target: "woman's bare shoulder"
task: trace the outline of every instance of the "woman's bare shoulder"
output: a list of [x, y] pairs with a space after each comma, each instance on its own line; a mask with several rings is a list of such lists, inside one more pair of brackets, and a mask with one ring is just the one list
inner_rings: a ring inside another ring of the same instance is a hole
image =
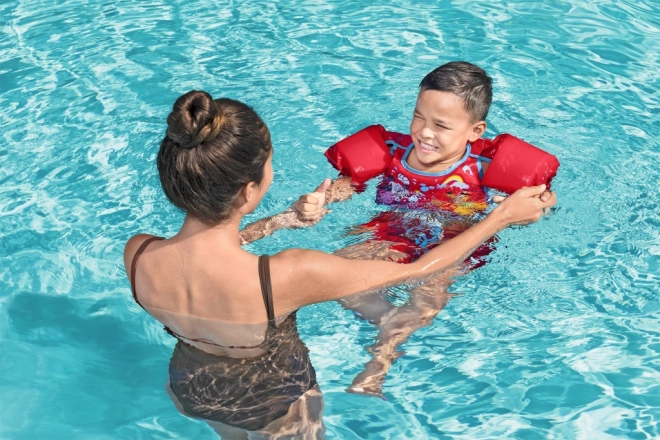
[[124, 250], [124, 265], [127, 273], [130, 278], [130, 269], [133, 259], [139, 248], [146, 240], [155, 236], [148, 234], [137, 234], [129, 239], [126, 244]]

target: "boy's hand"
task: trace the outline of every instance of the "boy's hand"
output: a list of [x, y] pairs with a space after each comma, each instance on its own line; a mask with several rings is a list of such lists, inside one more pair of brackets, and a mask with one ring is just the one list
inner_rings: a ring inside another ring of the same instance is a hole
[[329, 211], [325, 209], [326, 193], [331, 184], [330, 179], [326, 178], [314, 191], [314, 192], [302, 195], [291, 207], [298, 215], [299, 220], [314, 222], [318, 221]]

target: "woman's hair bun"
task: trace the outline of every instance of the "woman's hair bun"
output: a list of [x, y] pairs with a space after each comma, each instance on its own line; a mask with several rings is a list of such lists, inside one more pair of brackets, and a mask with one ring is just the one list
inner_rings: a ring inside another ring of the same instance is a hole
[[211, 141], [219, 134], [224, 124], [224, 118], [221, 110], [208, 92], [192, 90], [178, 98], [174, 104], [173, 109], [167, 119], [167, 136], [179, 146], [185, 149], [192, 149], [206, 142]]
[[242, 102], [227, 98], [213, 99], [207, 92], [191, 91], [178, 98], [167, 120], [168, 127], [156, 159], [162, 187], [167, 197], [173, 204], [192, 216], [208, 224], [215, 224], [227, 220], [235, 210], [242, 190], [251, 182], [261, 184], [272, 149], [268, 128], [252, 108]]

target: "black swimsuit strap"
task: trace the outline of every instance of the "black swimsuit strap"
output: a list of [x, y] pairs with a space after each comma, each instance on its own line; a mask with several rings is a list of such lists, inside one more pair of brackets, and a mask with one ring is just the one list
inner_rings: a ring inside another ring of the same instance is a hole
[[164, 237], [153, 236], [147, 239], [141, 244], [133, 258], [131, 268], [131, 275], [130, 279], [133, 297], [136, 303], [144, 309], [144, 308], [137, 298], [135, 286], [136, 284], [135, 280], [136, 272], [137, 265], [139, 258], [149, 244], [154, 241], [159, 240], [164, 240]]
[[275, 319], [274, 308], [272, 294], [272, 288], [270, 276], [269, 259], [269, 255], [261, 255], [258, 262], [260, 283], [263, 299], [266, 309], [269, 322], [269, 326]]

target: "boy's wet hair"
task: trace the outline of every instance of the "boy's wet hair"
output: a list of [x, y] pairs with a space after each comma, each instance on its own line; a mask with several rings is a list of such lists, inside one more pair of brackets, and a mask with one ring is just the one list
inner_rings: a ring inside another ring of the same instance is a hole
[[272, 150], [269, 129], [252, 108], [241, 102], [226, 98], [214, 99], [206, 92], [193, 90], [179, 97], [167, 119], [168, 128], [157, 156], [157, 165], [163, 190], [170, 201], [179, 208], [208, 224], [216, 224], [228, 219], [232, 214], [240, 191], [250, 182], [261, 183], [264, 175], [264, 168]]
[[434, 90], [452, 93], [464, 99], [465, 108], [469, 115], [471, 123], [485, 120], [492, 101], [492, 79], [484, 70], [470, 63], [462, 61], [453, 61], [445, 64], [433, 70], [424, 77], [420, 84], [421, 90]]

